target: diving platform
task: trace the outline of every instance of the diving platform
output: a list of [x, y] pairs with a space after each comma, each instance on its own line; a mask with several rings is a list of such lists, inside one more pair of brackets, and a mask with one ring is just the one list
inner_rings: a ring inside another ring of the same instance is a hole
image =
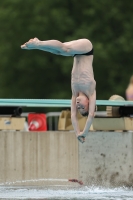
[[[69, 99], [0, 99], [0, 105], [1, 107], [6, 106], [13, 106], [30, 107], [70, 107], [71, 105], [71, 100]], [[133, 107], [133, 101], [124, 101], [108, 100], [96, 100], [96, 105], [99, 106], [110, 106], [129, 107]]]

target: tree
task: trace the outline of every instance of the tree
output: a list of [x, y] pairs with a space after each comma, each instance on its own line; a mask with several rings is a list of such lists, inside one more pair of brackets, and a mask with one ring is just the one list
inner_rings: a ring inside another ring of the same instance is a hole
[[22, 0], [6, 0], [1, 2], [0, 13], [0, 22], [1, 26], [0, 37], [0, 52], [1, 58], [0, 62], [1, 72], [0, 83], [1, 87], [0, 94], [0, 98], [54, 98], [56, 99], [71, 98], [71, 87], [70, 83], [73, 58], [63, 57], [54, 55], [41, 51], [36, 50], [30, 51], [22, 51], [19, 46], [31, 38], [36, 36], [41, 40], [56, 39], [63, 42], [81, 38], [87, 38], [92, 41], [94, 48], [94, 72], [97, 85], [97, 99], [107, 99], [114, 94], [124, 95], [129, 79], [132, 73], [132, 47], [133, 49], [132, 34], [133, 30], [132, 23], [132, 17], [133, 3], [128, 0], [126, 2], [118, 0], [118, 1], [113, 0], [111, 1], [101, 0], [100, 3], [96, 0], [84, 1], [78, 3], [74, 0], [61, 1], [59, 0], [47, 0], [43, 1], [29, 0], [25, 2]]

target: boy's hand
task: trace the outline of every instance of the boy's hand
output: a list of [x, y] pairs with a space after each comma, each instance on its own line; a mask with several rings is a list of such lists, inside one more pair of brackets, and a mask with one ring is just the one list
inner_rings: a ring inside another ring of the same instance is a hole
[[85, 141], [85, 137], [83, 136], [78, 136], [78, 140], [82, 143], [86, 142]]
[[88, 132], [83, 132], [85, 131], [81, 132], [78, 134], [78, 137], [86, 137], [87, 133]]
[[77, 137], [78, 140], [82, 143], [86, 142], [85, 141], [85, 137], [83, 133], [84, 132], [80, 132]]

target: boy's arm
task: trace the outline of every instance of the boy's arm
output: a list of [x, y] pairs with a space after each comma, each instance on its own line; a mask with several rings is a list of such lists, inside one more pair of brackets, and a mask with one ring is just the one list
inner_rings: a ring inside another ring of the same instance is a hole
[[78, 123], [77, 119], [77, 115], [76, 102], [76, 98], [73, 94], [71, 102], [71, 119], [74, 130], [77, 137], [78, 137], [78, 136], [80, 132]]
[[88, 133], [94, 117], [95, 108], [96, 100], [96, 92], [95, 90], [93, 94], [89, 99], [89, 114], [83, 131], [80, 135], [79, 133], [79, 137], [84, 136], [85, 138]]

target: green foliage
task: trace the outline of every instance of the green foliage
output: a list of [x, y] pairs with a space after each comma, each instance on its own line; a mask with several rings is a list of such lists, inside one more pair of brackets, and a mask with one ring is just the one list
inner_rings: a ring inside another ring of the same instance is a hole
[[133, 8], [133, 2], [129, 0], [125, 1], [89, 0], [90, 1], [83, 0], [79, 3], [75, 0], [69, 0], [65, 1], [57, 0], [42, 0], [38, 1], [34, 0], [30, 0], [26, 1], [22, 0], [6, 0], [1, 1], [0, 12], [0, 71], [1, 69], [0, 78], [0, 98], [56, 98], [54, 99], [63, 98], [71, 99], [71, 71], [73, 62], [73, 58], [57, 56], [46, 52], [35, 50], [29, 51], [21, 50], [20, 45], [32, 38], [37, 37], [41, 40], [57, 39], [63, 42], [81, 38], [87, 38], [92, 41], [94, 48], [94, 61], [93, 65], [94, 69], [95, 79], [97, 83], [97, 99], [108, 99], [111, 95], [116, 94], [122, 95], [124, 97], [126, 88], [130, 77], [133, 72], [132, 67], [132, 54], [133, 44], [132, 40], [133, 24], [132, 12]]

